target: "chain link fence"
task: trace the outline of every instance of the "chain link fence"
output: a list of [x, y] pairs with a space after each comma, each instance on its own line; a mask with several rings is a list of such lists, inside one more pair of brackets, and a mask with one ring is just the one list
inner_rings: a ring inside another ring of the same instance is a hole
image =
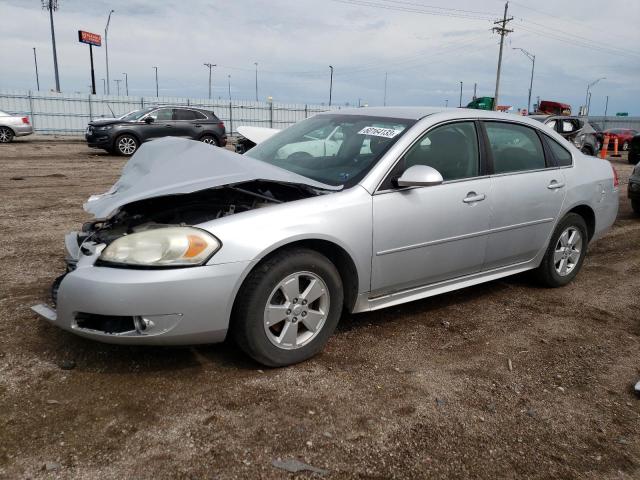
[[210, 100], [182, 97], [145, 97], [72, 94], [36, 91], [0, 90], [0, 110], [10, 114], [29, 116], [35, 132], [39, 134], [74, 135], [82, 135], [89, 121], [102, 118], [112, 118], [121, 116], [133, 110], [156, 105], [191, 106], [213, 111], [225, 124], [229, 135], [236, 134], [238, 126], [245, 125], [278, 128], [284, 128], [317, 113], [330, 110], [340, 110], [339, 106], [314, 105], [215, 99]]

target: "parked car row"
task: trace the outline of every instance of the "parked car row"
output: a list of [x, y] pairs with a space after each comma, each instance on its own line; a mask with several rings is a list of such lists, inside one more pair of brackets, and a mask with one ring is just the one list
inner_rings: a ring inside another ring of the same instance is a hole
[[157, 106], [133, 111], [119, 118], [95, 120], [89, 123], [85, 135], [88, 145], [94, 148], [101, 148], [115, 154], [129, 156], [136, 152], [140, 145], [146, 141], [169, 136], [188, 138], [221, 147], [225, 146], [227, 142], [227, 136], [224, 124], [212, 111], [191, 107]]

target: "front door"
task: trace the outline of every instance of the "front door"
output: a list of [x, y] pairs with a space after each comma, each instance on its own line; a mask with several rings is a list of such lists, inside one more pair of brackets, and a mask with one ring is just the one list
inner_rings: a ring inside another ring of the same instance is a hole
[[143, 136], [143, 141], [168, 136], [177, 136], [176, 123], [173, 118], [173, 108], [160, 108], [149, 113], [147, 117], [153, 118], [153, 122], [147, 123], [143, 118], [143, 124], [140, 129]]
[[[428, 132], [414, 144], [393, 169], [373, 198], [373, 232], [372, 293], [376, 295], [434, 283], [479, 272], [484, 260], [489, 222], [490, 179], [482, 175], [476, 126], [472, 120], [438, 126]], [[441, 185], [400, 189], [393, 186], [393, 180], [412, 165], [428, 165], [439, 171], [445, 180]]]

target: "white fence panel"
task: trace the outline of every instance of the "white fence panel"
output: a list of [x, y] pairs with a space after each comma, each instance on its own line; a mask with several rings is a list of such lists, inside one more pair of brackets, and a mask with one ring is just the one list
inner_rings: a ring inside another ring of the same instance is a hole
[[12, 114], [30, 116], [35, 132], [41, 134], [82, 135], [88, 122], [95, 119], [118, 117], [137, 109], [150, 106], [161, 105], [192, 106], [213, 111], [225, 124], [229, 135], [236, 134], [238, 126], [245, 125], [284, 128], [319, 112], [341, 109], [335, 106], [275, 103], [240, 100], [215, 100], [181, 97], [144, 97], [79, 94], [16, 90], [0, 90], [0, 110]]

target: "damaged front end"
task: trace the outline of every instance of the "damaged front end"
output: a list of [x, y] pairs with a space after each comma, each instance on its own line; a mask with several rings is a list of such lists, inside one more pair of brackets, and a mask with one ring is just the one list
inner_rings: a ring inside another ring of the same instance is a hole
[[[335, 189], [267, 164], [195, 142], [178, 139], [168, 139], [146, 143], [127, 164], [120, 179], [108, 192], [91, 198], [85, 205], [86, 210], [96, 215], [96, 219], [83, 225], [81, 231], [68, 233], [65, 238], [66, 256], [66, 272], [54, 281], [51, 290], [51, 306], [43, 304], [32, 307], [33, 311], [61, 328], [80, 335], [111, 343], [138, 343], [143, 336], [146, 343], [156, 344], [213, 343], [225, 338], [235, 288], [249, 262], [242, 261], [212, 265], [207, 262], [223, 245], [215, 236], [197, 226], [217, 219], [324, 194]], [[173, 249], [178, 250], [192, 262], [148, 262], [125, 259], [130, 243], [147, 257]], [[178, 242], [164, 241], [178, 231]], [[155, 237], [162, 237], [158, 242], [144, 243]], [[208, 268], [181, 268], [204, 265]], [[186, 238], [195, 243], [179, 243]], [[119, 252], [110, 257], [109, 251]]]

